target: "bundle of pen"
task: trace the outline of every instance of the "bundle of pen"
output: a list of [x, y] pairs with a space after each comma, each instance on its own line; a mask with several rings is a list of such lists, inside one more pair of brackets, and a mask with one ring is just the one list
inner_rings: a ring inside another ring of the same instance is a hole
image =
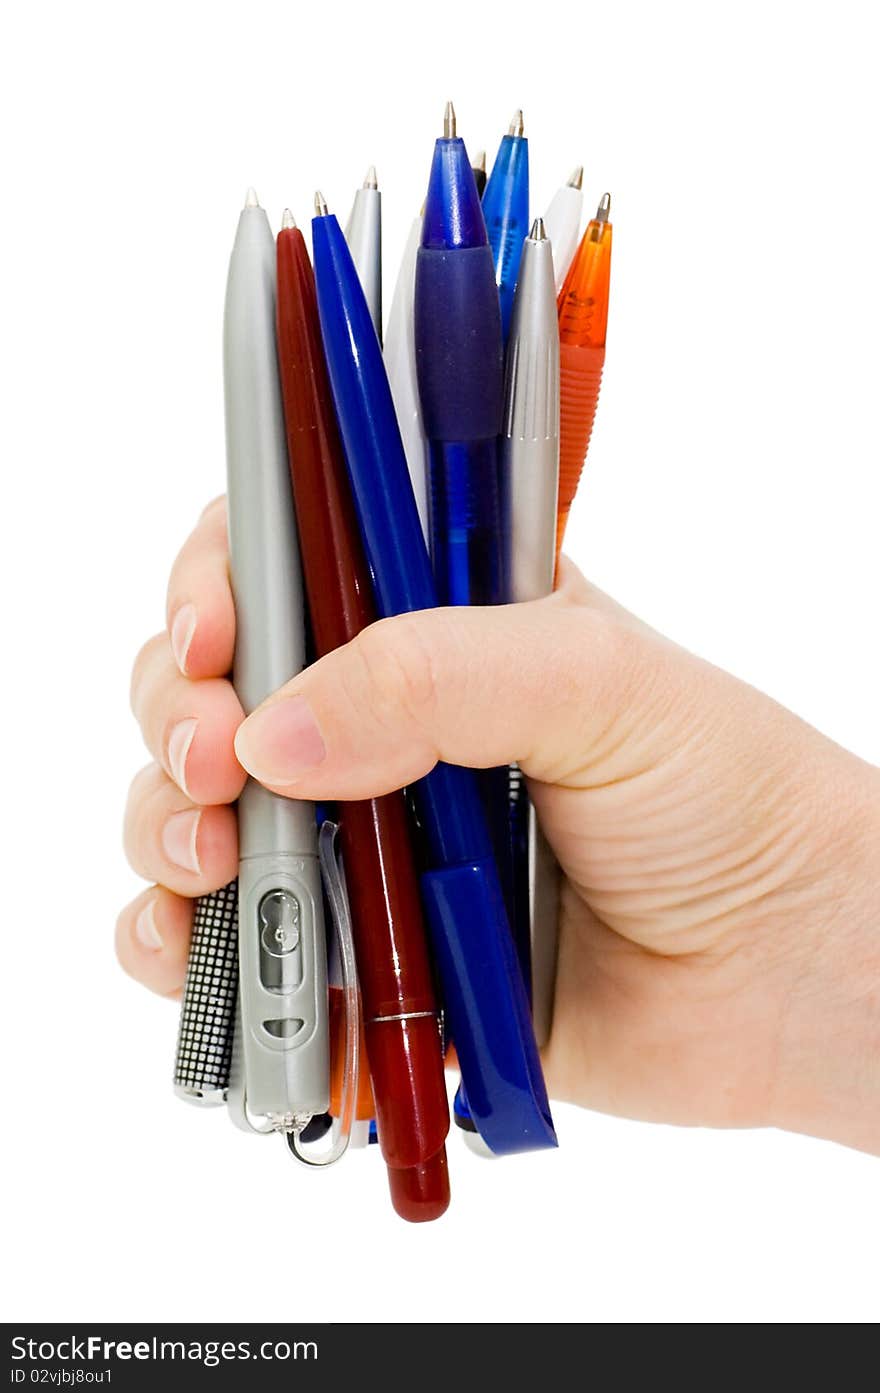
[[[381, 202], [373, 167], [359, 190], [345, 234], [318, 194], [311, 252], [287, 209], [276, 241], [252, 190], [239, 219], [226, 291], [224, 350], [230, 564], [237, 619], [233, 683], [246, 714], [315, 658], [351, 640], [375, 619], [435, 606], [536, 600], [553, 590], [559, 548], [589, 444], [604, 356], [611, 246], [608, 194], [580, 239], [582, 170], [578, 168], [529, 231], [528, 145], [518, 111], [487, 179], [484, 159], [471, 166], [450, 103], [433, 156], [425, 204], [408, 237], [382, 348]], [[282, 1132], [297, 1160], [323, 1167], [357, 1144], [379, 1141], [395, 1210], [411, 1222], [437, 1218], [448, 1207], [446, 1058], [453, 1045], [461, 1078], [453, 1114], [473, 1150], [496, 1156], [557, 1145], [538, 1052], [549, 1036], [555, 978], [558, 873], [516, 768], [473, 771], [440, 763], [409, 790], [326, 809], [276, 795], [249, 779], [238, 803], [239, 881], [197, 903], [180, 1026], [175, 1081], [178, 1093], [199, 1103], [227, 1103], [236, 1123], [255, 1132]]]

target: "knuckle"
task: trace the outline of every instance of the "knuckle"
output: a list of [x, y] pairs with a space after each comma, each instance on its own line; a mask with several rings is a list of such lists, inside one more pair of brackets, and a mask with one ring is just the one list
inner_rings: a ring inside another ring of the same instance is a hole
[[390, 724], [400, 721], [401, 713], [418, 722], [430, 715], [436, 701], [437, 677], [431, 649], [419, 625], [404, 616], [380, 621], [362, 632], [355, 641], [362, 683], [369, 696], [370, 707], [377, 718]]

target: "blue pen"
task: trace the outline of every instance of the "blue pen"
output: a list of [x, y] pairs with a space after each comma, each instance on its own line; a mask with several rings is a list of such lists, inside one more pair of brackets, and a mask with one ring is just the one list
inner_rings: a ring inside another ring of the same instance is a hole
[[524, 240], [529, 234], [529, 186], [528, 141], [524, 136], [522, 110], [516, 110], [507, 133], [502, 139], [482, 200], [490, 247], [492, 251], [500, 300], [504, 341], [507, 339]]
[[[431, 556], [441, 604], [494, 604], [508, 600], [506, 553], [509, 539], [507, 490], [499, 468], [498, 440], [503, 416], [503, 358], [501, 318], [492, 252], [472, 168], [463, 141], [456, 136], [454, 108], [447, 104], [443, 136], [436, 141], [424, 211], [422, 242], [417, 259], [415, 294], [415, 338], [417, 371], [424, 426], [429, 443]], [[506, 904], [527, 985], [530, 971], [529, 918], [517, 907], [518, 863], [512, 838], [508, 769], [484, 770], [479, 781]], [[467, 1127], [467, 1105], [460, 1095], [455, 1108], [456, 1122]]]
[[[557, 1145], [525, 990], [507, 921], [497, 871], [473, 772], [439, 763], [413, 789], [431, 864], [421, 877], [422, 894], [451, 1028], [475, 1123], [487, 1146], [497, 1155]], [[436, 606], [437, 596], [379, 344], [360, 283], [339, 225], [318, 195], [312, 229], [318, 305], [333, 397], [378, 607], [382, 617]]]

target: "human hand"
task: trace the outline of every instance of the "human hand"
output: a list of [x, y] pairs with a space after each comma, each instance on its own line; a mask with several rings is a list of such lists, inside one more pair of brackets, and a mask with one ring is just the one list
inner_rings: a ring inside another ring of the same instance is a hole
[[297, 676], [245, 721], [229, 681], [236, 623], [228, 577], [223, 500], [208, 508], [174, 566], [168, 594], [168, 631], [143, 647], [134, 669], [131, 702], [155, 762], [133, 781], [126, 817], [126, 848], [134, 869], [156, 883], [123, 911], [117, 927], [117, 950], [125, 970], [162, 994], [179, 995], [185, 972], [193, 897], [220, 887], [238, 871], [234, 801], [248, 772], [272, 789], [293, 797], [328, 800], [376, 796], [422, 777], [438, 759], [479, 768], [519, 761], [564, 877], [554, 1024], [544, 1060], [550, 1094], [600, 1110], [656, 1121], [717, 1126], [782, 1125], [880, 1152], [878, 868], [880, 861], [880, 772], [832, 743], [767, 697], [670, 643], [596, 591], [565, 561], [556, 594], [536, 603], [487, 609], [439, 609], [382, 621]]

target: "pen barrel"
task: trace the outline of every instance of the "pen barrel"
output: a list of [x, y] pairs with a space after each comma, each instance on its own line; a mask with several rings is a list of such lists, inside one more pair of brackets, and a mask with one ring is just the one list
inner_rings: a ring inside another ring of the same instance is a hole
[[555, 286], [557, 292], [561, 290], [579, 242], [583, 203], [583, 191], [566, 184], [560, 188], [554, 196], [543, 218], [547, 238], [552, 246]]
[[510, 562], [510, 598], [512, 602], [527, 602], [550, 594], [553, 590], [555, 567], [555, 545], [557, 522], [557, 485], [559, 469], [559, 437], [539, 440], [517, 440], [502, 437], [500, 449], [501, 468], [510, 492], [511, 530]]
[[560, 348], [560, 456], [557, 540], [556, 544], [557, 556], [561, 548], [570, 509], [576, 493], [588, 450], [599, 397], [605, 354], [605, 346], [577, 346], [563, 344]]
[[345, 235], [370, 311], [371, 318], [380, 343], [382, 339], [382, 274], [381, 193], [378, 189], [362, 188], [356, 192], [350, 217], [345, 230]]
[[[263, 209], [248, 207], [242, 212], [229, 266], [224, 321], [224, 366], [230, 570], [236, 614], [233, 684], [246, 715], [300, 671], [305, 661], [305, 613], [275, 339], [276, 246]], [[253, 1112], [277, 1118], [326, 1110], [329, 1088], [326, 958], [321, 883], [313, 805], [280, 797], [249, 780], [239, 799], [239, 940], [241, 1031], [247, 1106]], [[280, 935], [277, 953], [271, 947], [272, 933]]]
[[524, 240], [529, 233], [529, 185], [528, 142], [526, 138], [504, 135], [482, 198], [482, 205], [493, 262], [500, 303], [502, 330], [505, 337], [509, 326]]
[[420, 216], [412, 224], [399, 271], [389, 313], [383, 356], [414, 494], [424, 535], [428, 539], [428, 509], [427, 500], [428, 462], [427, 445], [418, 390], [414, 328], [414, 298], [417, 253], [421, 239], [422, 221]]
[[367, 1051], [373, 1088], [378, 1138], [383, 1158], [389, 1167], [400, 1168], [424, 1164], [444, 1148], [449, 1128], [448, 1104], [441, 1049], [440, 1027], [435, 1013], [403, 1019], [367, 1022], [365, 1030]]
[[497, 441], [493, 440], [462, 442], [432, 442], [430, 448], [430, 490], [429, 513], [432, 564], [440, 603], [454, 605], [502, 603], [505, 598], [503, 563], [503, 522], [499, 487]]
[[225, 1100], [229, 1077], [238, 982], [238, 884], [234, 881], [219, 890], [199, 898], [195, 902], [187, 969], [182, 996], [174, 1075], [175, 1092], [186, 1100], [206, 1106], [222, 1104]]

